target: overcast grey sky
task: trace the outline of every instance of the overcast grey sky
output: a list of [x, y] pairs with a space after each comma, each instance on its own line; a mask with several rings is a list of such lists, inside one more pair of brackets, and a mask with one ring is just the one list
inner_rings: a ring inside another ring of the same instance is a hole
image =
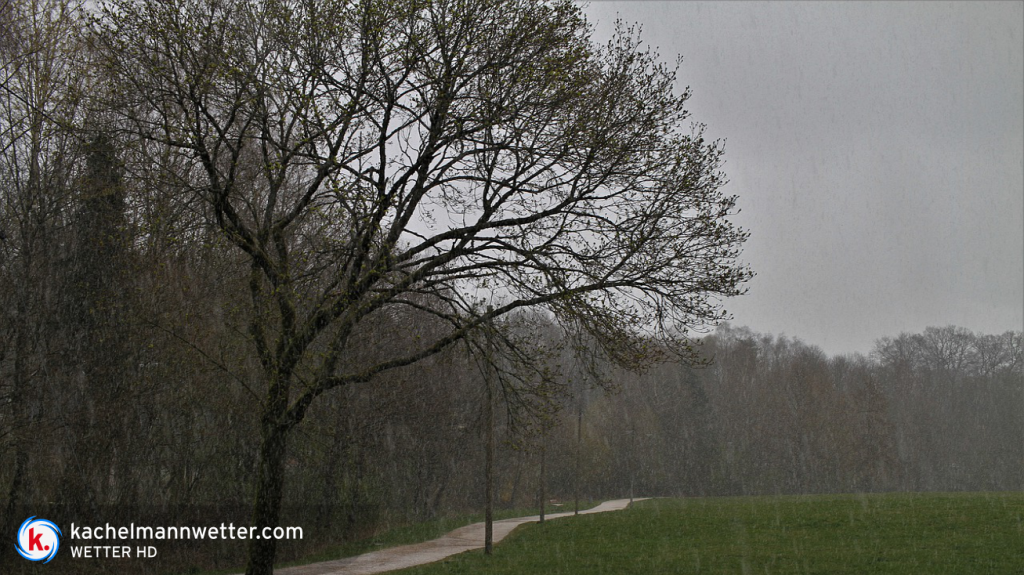
[[584, 7], [599, 41], [610, 37], [615, 17], [642, 25], [642, 38], [669, 63], [682, 54], [679, 84], [692, 87], [691, 119], [707, 124], [709, 136], [726, 139], [727, 192], [738, 195], [741, 212], [734, 220], [752, 232], [743, 256], [757, 273], [746, 296], [726, 302], [735, 323], [755, 330], [798, 337], [831, 353], [870, 352], [876, 338], [950, 323], [990, 334], [1024, 327], [1024, 3], [854, 2], [599, 2]]

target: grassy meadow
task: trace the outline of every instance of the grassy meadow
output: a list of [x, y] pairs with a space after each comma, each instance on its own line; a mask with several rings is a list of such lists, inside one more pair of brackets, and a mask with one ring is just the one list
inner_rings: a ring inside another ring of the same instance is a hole
[[494, 555], [486, 558], [481, 551], [469, 552], [435, 564], [401, 571], [402, 575], [477, 574], [647, 574], [658, 573], [859, 574], [870, 573], [909, 574], [1024, 574], [1024, 493], [891, 494], [671, 499], [641, 501], [624, 511], [576, 517], [522, 526], [495, 547]]

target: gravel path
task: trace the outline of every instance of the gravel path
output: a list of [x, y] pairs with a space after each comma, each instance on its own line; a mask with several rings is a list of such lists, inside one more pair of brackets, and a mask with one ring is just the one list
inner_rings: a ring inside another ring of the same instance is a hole
[[[462, 527], [434, 540], [416, 544], [394, 547], [353, 557], [274, 570], [277, 575], [366, 575], [386, 572], [434, 562], [456, 554], [475, 549], [482, 549], [484, 545], [485, 524], [481, 522]], [[538, 515], [493, 521], [493, 539], [496, 544], [519, 525], [540, 520]], [[605, 502], [591, 509], [580, 511], [580, 515], [619, 510], [629, 506], [629, 499], [619, 499]], [[574, 515], [571, 511], [545, 515], [545, 520], [554, 519]]]

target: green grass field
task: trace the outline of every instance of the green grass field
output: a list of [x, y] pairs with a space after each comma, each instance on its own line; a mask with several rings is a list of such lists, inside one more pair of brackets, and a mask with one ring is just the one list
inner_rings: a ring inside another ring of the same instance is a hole
[[654, 573], [849, 574], [882, 573], [897, 574], [1024, 574], [1024, 493], [995, 493], [991, 494], [900, 494], [684, 499], [659, 499], [640, 502], [624, 511], [568, 518], [521, 527], [495, 547], [494, 555], [486, 558], [481, 551], [469, 552], [432, 565], [401, 571], [402, 575], [477, 574], [650, 574]]

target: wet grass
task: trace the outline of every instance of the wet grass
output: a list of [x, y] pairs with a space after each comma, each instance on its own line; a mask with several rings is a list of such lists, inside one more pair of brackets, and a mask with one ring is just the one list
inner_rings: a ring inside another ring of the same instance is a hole
[[576, 517], [522, 526], [496, 547], [493, 557], [485, 557], [480, 551], [469, 552], [432, 565], [400, 571], [404, 575], [552, 573], [556, 574], [763, 573], [772, 574], [1024, 574], [1024, 493], [993, 493], [989, 494], [892, 494], [742, 498], [662, 499], [639, 502], [625, 511]]

